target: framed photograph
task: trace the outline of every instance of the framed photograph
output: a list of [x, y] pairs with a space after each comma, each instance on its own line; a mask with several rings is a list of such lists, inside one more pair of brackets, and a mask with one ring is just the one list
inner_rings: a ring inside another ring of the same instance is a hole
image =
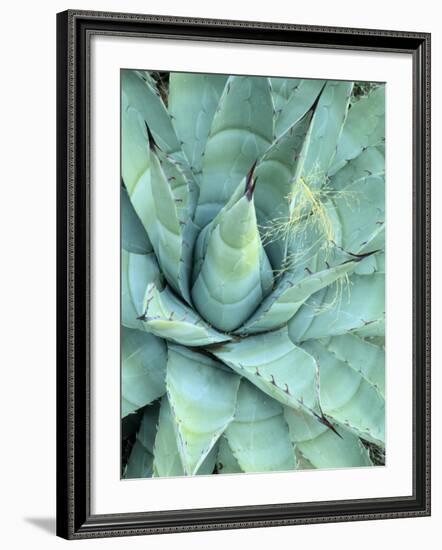
[[58, 226], [57, 535], [69, 539], [422, 516], [430, 512], [430, 35], [421, 33], [74, 11], [60, 13], [57, 20]]

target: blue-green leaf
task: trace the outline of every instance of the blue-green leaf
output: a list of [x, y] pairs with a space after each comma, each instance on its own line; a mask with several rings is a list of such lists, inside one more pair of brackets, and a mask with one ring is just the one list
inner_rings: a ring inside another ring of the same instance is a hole
[[295, 459], [294, 450], [290, 440], [288, 427], [283, 415], [283, 410], [282, 406], [247, 381], [243, 380], [238, 391], [237, 406], [234, 420], [227, 428], [225, 434], [229, 446], [241, 469], [246, 472], [257, 472], [291, 470], [295, 468]]
[[376, 273], [385, 273], [385, 253], [381, 251], [380, 252], [374, 253], [368, 256], [361, 261], [355, 269], [355, 273], [359, 275], [370, 275]]
[[324, 185], [328, 169], [336, 152], [336, 143], [340, 135], [346, 117], [353, 84], [352, 82], [328, 81], [319, 97], [300, 159], [297, 166], [296, 180], [301, 178], [311, 190], [317, 189]]
[[[183, 198], [178, 192], [185, 184], [176, 187], [180, 177], [176, 168], [167, 157], [159, 156], [155, 150], [150, 151], [150, 177], [146, 179], [143, 198], [143, 214], [142, 221], [145, 226], [160, 266], [168, 282], [186, 301], [190, 304], [189, 286], [191, 254], [196, 236], [196, 228], [191, 219], [187, 201], [191, 202], [185, 191]], [[172, 185], [168, 177], [174, 178]], [[185, 206], [180, 205], [186, 200]], [[176, 188], [177, 195], [173, 192]]]
[[206, 146], [203, 163], [203, 175], [201, 183], [199, 202], [196, 213], [195, 221], [201, 228], [211, 221], [226, 203], [249, 170], [252, 165], [264, 152], [273, 140], [273, 107], [268, 79], [259, 77], [243, 77], [235, 76], [228, 79], [215, 114]]
[[143, 326], [138, 318], [143, 312], [143, 302], [146, 290], [149, 284], [153, 282], [160, 288], [162, 287], [161, 275], [153, 253], [140, 255], [141, 254], [133, 254], [123, 249], [121, 253], [122, 317], [122, 324], [127, 327], [143, 330]]
[[284, 415], [289, 427], [291, 437], [297, 456], [307, 460], [313, 468], [345, 468], [367, 466], [372, 466], [368, 451], [361, 442], [359, 438], [350, 431], [336, 424], [334, 426], [339, 435], [312, 417], [298, 410], [285, 407]]
[[219, 438], [233, 418], [240, 377], [224, 369], [222, 365], [205, 355], [191, 351], [183, 347], [170, 345], [168, 350], [167, 373], [166, 383], [169, 401], [174, 419], [176, 424], [178, 448], [186, 475], [194, 475]]
[[302, 408], [311, 414], [320, 414], [319, 395], [319, 376], [317, 364], [313, 357], [301, 348], [294, 345], [288, 337], [287, 328], [246, 338], [212, 348], [211, 352], [238, 373], [246, 378], [264, 392], [284, 404], [297, 408]]
[[[121, 70], [122, 97], [123, 149], [123, 179], [130, 193], [134, 182], [138, 179], [136, 175], [140, 176], [140, 170], [135, 170], [133, 165], [135, 152], [133, 148], [134, 142], [128, 138], [136, 134], [138, 144], [138, 132], [143, 133], [146, 146], [147, 144], [146, 123], [153, 134], [158, 145], [165, 153], [172, 154], [181, 153], [181, 148], [166, 108], [157, 89], [150, 83], [143, 80], [137, 72], [129, 69]], [[134, 177], [127, 177], [126, 168], [134, 173]], [[144, 150], [148, 148], [143, 145]]]
[[320, 365], [320, 387], [321, 403], [324, 414], [333, 420], [338, 422], [361, 438], [379, 445], [384, 445], [385, 439], [385, 400], [378, 387], [369, 381], [367, 377], [350, 366], [348, 362], [339, 360], [337, 355], [328, 351], [326, 344], [316, 340], [311, 340], [303, 344], [303, 348], [309, 353], [314, 356]]
[[225, 436], [221, 436], [219, 440], [219, 444], [217, 457], [216, 461], [217, 469], [217, 474], [225, 474], [242, 473], [243, 471], [239, 465], [237, 460], [233, 454], [228, 442]]
[[176, 133], [180, 140], [192, 171], [199, 180], [201, 176], [203, 155], [213, 118], [227, 79], [225, 75], [218, 75], [172, 72], [170, 76], [169, 85], [168, 108]]
[[[285, 103], [280, 102], [281, 109], [276, 116], [275, 133], [277, 137], [281, 136], [286, 130], [303, 117], [312, 106], [317, 98], [326, 81], [322, 80], [290, 79], [285, 79], [291, 89], [289, 94]], [[273, 87], [273, 79], [272, 84]]]
[[295, 183], [294, 178], [299, 157], [311, 119], [311, 112], [308, 112], [304, 117], [292, 126], [280, 137], [276, 140], [259, 161], [255, 171], [257, 182], [254, 199], [258, 222], [266, 251], [274, 269], [279, 270], [282, 266], [285, 258], [286, 246], [284, 235], [278, 233], [277, 228], [282, 226], [289, 219], [291, 197]]
[[262, 303], [256, 311], [241, 328], [236, 331], [240, 334], [253, 334], [273, 330], [282, 326], [293, 317], [305, 301], [314, 293], [328, 286], [339, 278], [353, 271], [358, 262], [356, 261], [348, 261], [344, 263], [315, 273], [308, 274], [303, 278], [297, 280], [293, 273], [288, 273], [283, 276], [278, 283], [276, 288]]
[[207, 234], [206, 250], [200, 266], [200, 271], [191, 292], [193, 302], [200, 313], [215, 327], [224, 331], [232, 331], [249, 317], [270, 290], [273, 280], [271, 268], [261, 242], [257, 224], [253, 200], [247, 192], [233, 205], [227, 204], [217, 217], [217, 224], [212, 227]]
[[152, 477], [153, 467], [153, 450], [157, 426], [159, 409], [158, 402], [145, 408], [135, 442], [130, 453], [124, 474], [125, 479], [145, 478]]
[[152, 284], [147, 290], [144, 303], [142, 325], [146, 331], [151, 332], [172, 342], [187, 346], [202, 346], [209, 345], [230, 340], [230, 337], [215, 330], [209, 325], [192, 309], [179, 300], [167, 287], [161, 292]]
[[363, 377], [367, 382], [373, 386], [380, 392], [382, 396], [385, 396], [385, 350], [374, 343], [352, 334], [346, 334], [330, 338], [326, 345], [329, 352], [333, 353], [340, 361], [346, 362], [349, 366]]
[[217, 441], [213, 446], [198, 469], [195, 475], [209, 475], [213, 474], [215, 469], [217, 456], [218, 456], [218, 449], [219, 445]]
[[152, 252], [152, 247], [146, 232], [131, 202], [126, 189], [121, 187], [120, 199], [121, 203], [121, 237], [122, 247], [129, 252], [140, 254], [147, 254]]
[[274, 108], [274, 117], [276, 121], [280, 114], [283, 108], [287, 102], [294, 89], [298, 86], [301, 81], [299, 79], [285, 78], [279, 78], [270, 78], [271, 89]]
[[165, 393], [166, 389], [165, 383], [167, 354], [166, 345], [164, 341], [153, 335], [142, 331], [130, 329], [123, 327], [121, 335], [122, 339], [122, 417], [150, 403]]
[[335, 225], [340, 227], [339, 235], [335, 240], [336, 244], [342, 247], [349, 253], [357, 254], [376, 251], [384, 248], [385, 244], [385, 174], [384, 157], [372, 146], [354, 160], [348, 162], [344, 168], [331, 178], [330, 184], [333, 191], [330, 198], [335, 208], [336, 214]]
[[[161, 402], [158, 426], [155, 438], [153, 453], [154, 457], [153, 464], [153, 477], [158, 477], [181, 476], [185, 475], [177, 443], [177, 428], [167, 396], [168, 395], [164, 395]], [[208, 475], [213, 473], [215, 466], [216, 458], [218, 451], [217, 445], [214, 446], [198, 469], [195, 475]]]
[[289, 334], [293, 342], [298, 343], [308, 339], [332, 336], [343, 334], [349, 331], [359, 331], [379, 322], [383, 323], [385, 316], [385, 278], [383, 274], [376, 273], [372, 275], [350, 275], [348, 284], [332, 285], [312, 296], [298, 311], [288, 324]]
[[156, 434], [153, 453], [154, 457], [153, 464], [153, 477], [183, 476], [184, 472], [177, 444], [174, 421], [167, 395], [162, 397], [160, 409], [158, 427]]
[[330, 176], [334, 174], [350, 160], [355, 158], [366, 148], [372, 146], [383, 145], [385, 138], [385, 85], [380, 85], [367, 96], [352, 104], [339, 141], [335, 157], [329, 171]]

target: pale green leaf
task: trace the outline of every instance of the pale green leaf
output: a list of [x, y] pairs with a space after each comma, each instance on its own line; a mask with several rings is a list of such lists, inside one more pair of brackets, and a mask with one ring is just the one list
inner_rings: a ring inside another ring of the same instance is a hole
[[290, 93], [285, 103], [281, 105], [281, 109], [276, 116], [275, 132], [277, 137], [281, 136], [285, 131], [304, 116], [314, 103], [325, 84], [325, 80], [287, 79], [287, 86], [291, 88]]
[[311, 112], [308, 112], [304, 117], [292, 126], [280, 137], [269, 148], [258, 163], [255, 172], [257, 182], [254, 197], [257, 218], [266, 251], [274, 269], [281, 269], [285, 256], [286, 245], [284, 235], [275, 235], [275, 228], [287, 221], [290, 215], [290, 202], [296, 180], [294, 178], [298, 160], [311, 120]]
[[358, 264], [354, 272], [359, 275], [371, 275], [375, 273], [381, 273], [385, 274], [385, 252], [381, 251], [370, 255], [365, 258], [360, 262]]
[[167, 355], [166, 345], [164, 341], [157, 337], [144, 331], [135, 330], [122, 327], [121, 337], [122, 351], [122, 415], [124, 416], [150, 403], [164, 394], [166, 390], [165, 383]]
[[[157, 89], [151, 83], [144, 81], [136, 71], [124, 68], [121, 72], [121, 92], [122, 100], [123, 148], [122, 152], [123, 160], [123, 179], [130, 193], [134, 184], [143, 170], [134, 170], [133, 165], [135, 152], [132, 146], [133, 142], [126, 137], [126, 123], [128, 131], [135, 133], [134, 129], [137, 123], [136, 131], [143, 133], [147, 145], [146, 123], [153, 134], [157, 143], [164, 152], [170, 154], [181, 153], [181, 148], [166, 108]], [[132, 177], [126, 177], [126, 167], [135, 173]]]
[[130, 453], [124, 474], [124, 479], [131, 479], [152, 477], [153, 467], [153, 450], [158, 420], [159, 406], [157, 402], [153, 405], [149, 406], [144, 409], [142, 418], [135, 442]]
[[344, 263], [316, 273], [309, 274], [297, 281], [293, 273], [287, 273], [278, 281], [276, 289], [262, 303], [253, 315], [248, 320], [237, 332], [240, 334], [250, 334], [263, 332], [281, 327], [294, 316], [303, 303], [314, 293], [326, 287], [341, 277], [353, 271], [358, 262], [354, 261], [348, 261]]
[[321, 338], [343, 334], [349, 331], [362, 330], [383, 321], [385, 317], [385, 275], [377, 273], [372, 275], [350, 275], [348, 284], [332, 285], [312, 296], [298, 311], [288, 324], [290, 338], [296, 343], [313, 338]]
[[140, 254], [147, 254], [152, 252], [152, 247], [146, 232], [131, 202], [126, 189], [122, 185], [120, 194], [121, 212], [121, 239], [122, 247], [129, 252]]
[[234, 420], [227, 428], [225, 434], [229, 446], [241, 469], [246, 472], [259, 472], [291, 470], [295, 468], [295, 460], [294, 449], [291, 443], [287, 424], [284, 418], [282, 406], [244, 379], [239, 388], [237, 403], [237, 407]]
[[153, 477], [183, 476], [184, 472], [177, 444], [174, 421], [167, 395], [164, 395], [161, 401], [158, 426], [154, 444]]
[[167, 373], [166, 382], [169, 401], [176, 425], [178, 446], [186, 475], [194, 475], [219, 438], [233, 418], [240, 377], [226, 370], [215, 361], [205, 355], [191, 351], [183, 347], [170, 345], [168, 350]]
[[230, 337], [215, 330], [209, 325], [192, 309], [179, 300], [167, 287], [161, 292], [152, 284], [148, 289], [145, 298], [143, 312], [144, 317], [142, 323], [145, 330], [173, 342], [188, 346], [200, 346], [209, 345], [230, 340]]
[[212, 348], [211, 352], [238, 373], [246, 378], [264, 392], [282, 403], [296, 408], [301, 407], [311, 414], [320, 415], [318, 366], [313, 357], [301, 348], [294, 345], [288, 337], [287, 328], [246, 338]]
[[[167, 395], [164, 395], [161, 402], [158, 427], [156, 433], [153, 454], [154, 458], [153, 463], [153, 477], [175, 477], [185, 475], [177, 443], [177, 437], [176, 424], [172, 414]], [[208, 475], [213, 473], [215, 466], [216, 458], [218, 450], [216, 443], [197, 471], [195, 475]]]
[[372, 385], [385, 397], [385, 350], [371, 342], [363, 339], [353, 334], [345, 334], [333, 337], [327, 342], [327, 349], [336, 356], [341, 361], [345, 362], [353, 369]]
[[[168, 282], [186, 301], [190, 304], [189, 285], [189, 280], [191, 268], [190, 262], [191, 254], [196, 236], [196, 228], [191, 220], [189, 208], [191, 201], [187, 195], [190, 191], [185, 182], [181, 183], [177, 167], [166, 157], [160, 155], [154, 150], [150, 151], [150, 177], [145, 177], [143, 196], [143, 215], [141, 219], [147, 231], [161, 269]], [[183, 196], [182, 187], [186, 189]], [[173, 178], [172, 185], [169, 178]], [[183, 180], [185, 175], [181, 175]], [[180, 182], [178, 187], [176, 182]]]
[[[289, 427], [291, 438], [298, 455], [308, 462], [313, 468], [350, 468], [372, 465], [367, 449], [363, 445], [358, 437], [348, 430], [336, 424], [333, 427], [338, 431], [339, 437], [335, 432], [303, 412], [285, 407], [284, 415]], [[301, 465], [303, 470], [306, 465]]]
[[360, 437], [379, 445], [384, 445], [385, 439], [385, 400], [378, 388], [346, 362], [339, 360], [335, 354], [329, 352], [326, 346], [318, 340], [311, 340], [303, 344], [303, 348], [309, 353], [314, 356], [320, 365], [320, 392], [322, 409], [325, 415], [333, 420], [342, 424], [348, 429]]
[[339, 141], [335, 157], [329, 171], [330, 176], [334, 174], [350, 160], [355, 158], [366, 148], [372, 146], [383, 145], [385, 138], [385, 85], [380, 85], [367, 96], [352, 104]]
[[294, 89], [298, 86], [301, 81], [299, 79], [285, 78], [270, 78], [271, 87], [273, 103], [274, 107], [274, 114], [275, 122], [278, 118], [282, 110], [286, 104]]
[[363, 152], [355, 159], [348, 162], [344, 168], [331, 178], [330, 184], [333, 191], [330, 198], [334, 205], [336, 213], [335, 225], [339, 225], [339, 238], [335, 238], [335, 243], [350, 253], [357, 254], [383, 249], [385, 245], [385, 169], [384, 158], [375, 147], [371, 147]]
[[317, 103], [309, 130], [297, 168], [296, 179], [302, 178], [311, 189], [317, 189], [324, 185], [327, 172], [336, 151], [336, 144], [341, 132], [346, 117], [353, 84], [352, 82], [328, 81], [321, 93]]
[[247, 77], [233, 76], [228, 79], [214, 117], [205, 150], [199, 201], [195, 221], [201, 228], [211, 221], [226, 203], [254, 163], [270, 145], [273, 139], [273, 106], [271, 97], [269, 80], [261, 77]]
[[162, 286], [161, 277], [155, 257], [153, 253], [140, 255], [141, 254], [133, 254], [123, 249], [121, 252], [121, 280], [122, 324], [127, 327], [143, 330], [143, 326], [138, 318], [143, 312], [143, 302], [146, 290], [149, 284], [153, 282], [161, 288]]
[[182, 148], [186, 155], [192, 172], [199, 178], [201, 177], [203, 155], [213, 118], [226, 82], [227, 77], [222, 75], [171, 72], [169, 82], [168, 109], [177, 135], [181, 142]]
[[219, 445], [217, 459], [216, 461], [217, 471], [218, 474], [225, 474], [242, 473], [243, 471], [239, 465], [237, 460], [233, 454], [231, 449], [227, 440], [224, 436], [221, 436], [219, 440]]
[[191, 292], [193, 302], [198, 311], [215, 327], [224, 331], [232, 331], [244, 322], [253, 312], [271, 288], [273, 278], [270, 265], [263, 249], [257, 225], [253, 199], [246, 193], [233, 205], [227, 204], [217, 217], [218, 223], [209, 230], [204, 258], [201, 263], [199, 275], [196, 279]]

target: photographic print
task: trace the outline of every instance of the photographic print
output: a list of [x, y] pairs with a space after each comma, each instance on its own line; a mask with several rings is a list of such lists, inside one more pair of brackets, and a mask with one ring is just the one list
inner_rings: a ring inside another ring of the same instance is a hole
[[74, 10], [57, 13], [57, 536], [74, 539], [420, 517], [431, 514], [430, 382], [430, 38], [425, 32], [337, 27]]
[[386, 458], [385, 445], [385, 83], [166, 72], [123, 68], [121, 76], [121, 473], [124, 479], [384, 466]]

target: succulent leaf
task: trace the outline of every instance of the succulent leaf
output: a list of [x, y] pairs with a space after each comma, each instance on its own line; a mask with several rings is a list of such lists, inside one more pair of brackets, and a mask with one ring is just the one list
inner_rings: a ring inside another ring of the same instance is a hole
[[322, 80], [307, 80], [287, 79], [291, 88], [291, 91], [276, 118], [275, 129], [275, 133], [277, 137], [281, 136], [289, 128], [306, 114], [312, 106], [319, 95], [326, 81]]
[[208, 235], [205, 255], [201, 263], [200, 270], [192, 289], [192, 299], [196, 307], [214, 327], [228, 332], [233, 330], [246, 320], [270, 290], [273, 282], [271, 266], [263, 249], [257, 225], [253, 199], [248, 197], [247, 192], [233, 205], [226, 205], [218, 216], [218, 222]]
[[326, 83], [314, 107], [314, 114], [297, 168], [296, 180], [301, 178], [308, 183], [310, 188], [315, 189], [322, 187], [330, 164], [336, 152], [336, 143], [341, 133], [346, 116], [351, 94], [353, 83], [332, 81]]
[[255, 191], [255, 205], [258, 222], [267, 253], [274, 269], [277, 270], [281, 268], [285, 259], [286, 243], [284, 238], [273, 238], [271, 231], [275, 223], [281, 225], [290, 217], [290, 202], [295, 182], [295, 174], [298, 160], [311, 120], [311, 112], [308, 112], [305, 116], [287, 130], [283, 135], [273, 142], [272, 146], [267, 150], [257, 165], [255, 172], [255, 177], [259, 181]]
[[353, 334], [344, 334], [342, 335], [333, 337], [328, 341], [327, 346], [328, 351], [332, 353], [341, 361], [345, 362], [353, 369], [361, 375], [367, 382], [373, 386], [385, 397], [385, 357], [384, 350], [379, 346]]
[[144, 312], [143, 305], [144, 297], [147, 286], [152, 282], [162, 289], [161, 275], [155, 257], [153, 253], [145, 254], [133, 254], [123, 249], [121, 255], [122, 317], [122, 323], [125, 327], [143, 330], [143, 326], [138, 317]]
[[330, 352], [325, 344], [317, 340], [312, 340], [303, 343], [303, 348], [309, 353], [316, 358], [320, 366], [320, 391], [322, 408], [325, 415], [343, 425], [358, 436], [383, 447], [385, 440], [385, 400], [377, 386], [370, 382], [362, 373], [358, 372], [346, 362], [338, 359], [336, 355]]
[[150, 285], [147, 290], [145, 296], [142, 316], [142, 325], [145, 330], [172, 342], [191, 347], [209, 345], [230, 340], [230, 337], [217, 331], [201, 319], [201, 317], [192, 309], [179, 300], [167, 287], [161, 291], [154, 285]]
[[274, 400], [251, 384], [247, 380], [243, 380], [238, 391], [237, 406], [234, 421], [230, 423], [226, 430], [225, 435], [229, 446], [241, 469], [248, 472], [259, 472], [289, 470], [293, 470], [295, 466], [295, 459], [294, 450], [290, 440], [288, 426], [284, 418], [282, 406]]
[[158, 425], [154, 444], [153, 461], [153, 477], [178, 476], [184, 475], [184, 471], [181, 460], [177, 444], [175, 423], [170, 405], [166, 394], [161, 400]]
[[346, 290], [333, 285], [313, 295], [309, 301], [302, 306], [288, 324], [289, 335], [293, 342], [297, 343], [314, 338], [321, 338], [343, 334], [350, 331], [360, 332], [367, 328], [384, 322], [385, 312], [385, 278], [383, 274], [376, 273], [372, 275], [350, 275]]
[[[174, 189], [170, 183], [166, 171], [163, 167], [169, 166], [169, 173], [177, 174], [175, 166], [165, 157], [160, 158], [154, 148], [150, 152], [150, 177], [146, 178], [144, 191], [145, 203], [143, 207], [144, 213], [142, 220], [148, 234], [160, 266], [168, 283], [190, 304], [189, 281], [191, 267], [190, 258], [196, 236], [196, 228], [191, 219], [188, 208], [177, 206], [177, 201], [184, 201], [179, 196], [175, 196]], [[174, 176], [176, 181], [180, 176]], [[184, 218], [180, 220], [180, 215]]]
[[178, 446], [185, 474], [192, 475], [196, 473], [204, 460], [228, 425], [233, 420], [240, 377], [219, 366], [217, 362], [205, 355], [191, 351], [183, 347], [169, 345], [166, 382], [169, 401], [176, 425]]
[[264, 152], [273, 141], [273, 107], [269, 80], [265, 78], [229, 77], [224, 88], [218, 107], [213, 120], [205, 151], [199, 201], [196, 213], [195, 221], [201, 228], [208, 224], [225, 204], [247, 173], [252, 165]]
[[349, 111], [337, 149], [333, 163], [329, 170], [330, 175], [334, 174], [350, 160], [355, 158], [369, 146], [374, 146], [383, 145], [385, 138], [385, 86], [379, 86], [368, 95], [352, 105]]
[[303, 278], [297, 280], [295, 273], [287, 273], [280, 279], [275, 290], [265, 299], [257, 310], [237, 332], [240, 334], [253, 334], [273, 330], [282, 326], [291, 319], [310, 296], [323, 288], [327, 287], [341, 277], [353, 271], [359, 262], [356, 261], [347, 261], [339, 265], [315, 273], [309, 274]]
[[[177, 442], [177, 434], [176, 423], [166, 394], [161, 400], [159, 419], [155, 439], [153, 451], [153, 456], [152, 477], [166, 477], [171, 476], [175, 477], [185, 475]], [[215, 465], [218, 449], [216, 444], [208, 454], [196, 473], [196, 475], [207, 475], [213, 473]]]
[[338, 215], [341, 221], [342, 233], [342, 241], [346, 250], [354, 254], [368, 253], [377, 251], [381, 249], [385, 240], [385, 212], [384, 208], [378, 206], [382, 200], [379, 196], [383, 192], [384, 186], [383, 178], [375, 177], [366, 178], [364, 184], [360, 187], [366, 189], [366, 206], [369, 202], [374, 208], [369, 215], [362, 215], [363, 208], [355, 205], [353, 207], [341, 200], [337, 204]]
[[283, 404], [296, 408], [301, 408], [314, 415], [320, 414], [318, 369], [315, 359], [303, 349], [293, 344], [288, 336], [287, 328], [276, 331], [253, 336], [214, 347], [212, 353], [239, 374], [246, 378], [264, 392]]
[[217, 473], [222, 474], [226, 474], [239, 473], [243, 472], [237, 460], [233, 454], [228, 442], [225, 436], [221, 436], [219, 440], [219, 444], [217, 457], [216, 462], [217, 469]]
[[209, 475], [213, 474], [216, 466], [216, 461], [218, 454], [218, 450], [219, 446], [217, 441], [213, 446], [200, 466], [195, 475]]
[[[132, 70], [121, 70], [121, 77], [123, 149], [122, 154], [123, 179], [130, 194], [133, 186], [143, 171], [141, 163], [141, 169], [134, 170], [135, 163], [134, 159], [141, 158], [142, 150], [148, 151], [148, 138], [146, 130], [146, 125], [150, 128], [159, 146], [165, 153], [174, 154], [182, 157], [181, 147], [174, 130], [170, 117], [158, 91], [151, 83], [147, 82]], [[132, 137], [137, 138], [136, 142], [137, 147], [135, 152]], [[145, 137], [141, 140], [140, 133]]]
[[[192, 284], [194, 284], [198, 277], [207, 251], [209, 240], [214, 229], [218, 226], [222, 216], [224, 215], [224, 212], [228, 211], [244, 196], [246, 187], [247, 177], [245, 177], [235, 190], [234, 192], [226, 204], [210, 223], [205, 226], [200, 232], [196, 240], [193, 253], [193, 261], [194, 265], [192, 275]], [[253, 175], [253, 169], [248, 173]]]
[[355, 333], [354, 334], [363, 338], [368, 338], [381, 337], [385, 336], [385, 313], [383, 317], [375, 321], [367, 323], [363, 326], [351, 332]]
[[165, 382], [166, 372], [167, 352], [165, 342], [152, 334], [122, 327], [122, 413], [123, 417], [148, 404], [164, 394], [166, 390]]
[[[346, 468], [372, 465], [368, 452], [357, 436], [343, 427], [335, 424], [335, 428], [340, 436], [310, 416], [301, 411], [284, 407], [284, 415], [289, 427], [291, 439], [298, 455], [308, 462], [310, 467], [319, 468]], [[302, 465], [301, 470], [307, 467]]]
[[369, 255], [359, 262], [354, 272], [359, 275], [368, 275], [376, 273], [381, 273], [385, 274], [385, 252], [378, 252]]
[[287, 102], [293, 90], [302, 80], [297, 79], [281, 78], [270, 78], [272, 97], [275, 111], [274, 115], [275, 121], [278, 118], [283, 108]]
[[[358, 157], [355, 161], [351, 161], [331, 179], [331, 185], [336, 192], [330, 198], [336, 210], [336, 218], [335, 225], [340, 225], [339, 238], [335, 239], [336, 244], [340, 246], [350, 253], [357, 254], [376, 251], [383, 248], [385, 229], [385, 181], [384, 170], [375, 173], [365, 170], [359, 177], [355, 177], [365, 163], [367, 158], [362, 160]], [[371, 148], [360, 155], [366, 157], [368, 151], [371, 157], [380, 155], [375, 148]]]
[[156, 403], [145, 408], [139, 429], [137, 433], [136, 440], [132, 448], [124, 474], [125, 479], [152, 477], [153, 469], [153, 451], [159, 412], [159, 405]]
[[331, 187], [338, 190], [344, 189], [349, 185], [358, 181], [368, 176], [384, 176], [385, 172], [385, 155], [378, 147], [372, 146], [368, 146], [362, 150], [362, 152], [353, 158], [348, 160], [346, 164], [329, 177]]
[[154, 146], [150, 154], [155, 154], [158, 158], [163, 173], [169, 185], [175, 204], [179, 220], [186, 223], [190, 219], [192, 219], [194, 214], [197, 203], [199, 190], [196, 182], [184, 169], [182, 163], [176, 161], [171, 155], [167, 155], [158, 148]]
[[138, 254], [147, 254], [152, 252], [152, 246], [141, 222], [129, 198], [126, 188], [122, 186], [120, 195], [121, 209], [121, 235], [122, 246], [126, 251]]
[[188, 160], [191, 170], [197, 178], [201, 178], [203, 156], [213, 117], [226, 82], [227, 77], [222, 75], [215, 75], [184, 73], [170, 73], [168, 110], [175, 130], [181, 142], [183, 150]]
[[[129, 193], [131, 195], [141, 176], [145, 173], [149, 166], [148, 147], [148, 140], [145, 121], [141, 112], [143, 107], [136, 108], [132, 105], [127, 92], [122, 91], [128, 88], [131, 82], [142, 87], [140, 88], [144, 93], [144, 85], [137, 75], [133, 75], [129, 77], [129, 83], [126, 82], [126, 87], [122, 89], [121, 102], [121, 127], [122, 135], [121, 158], [121, 164], [122, 178]], [[144, 104], [144, 98], [140, 101]]]

